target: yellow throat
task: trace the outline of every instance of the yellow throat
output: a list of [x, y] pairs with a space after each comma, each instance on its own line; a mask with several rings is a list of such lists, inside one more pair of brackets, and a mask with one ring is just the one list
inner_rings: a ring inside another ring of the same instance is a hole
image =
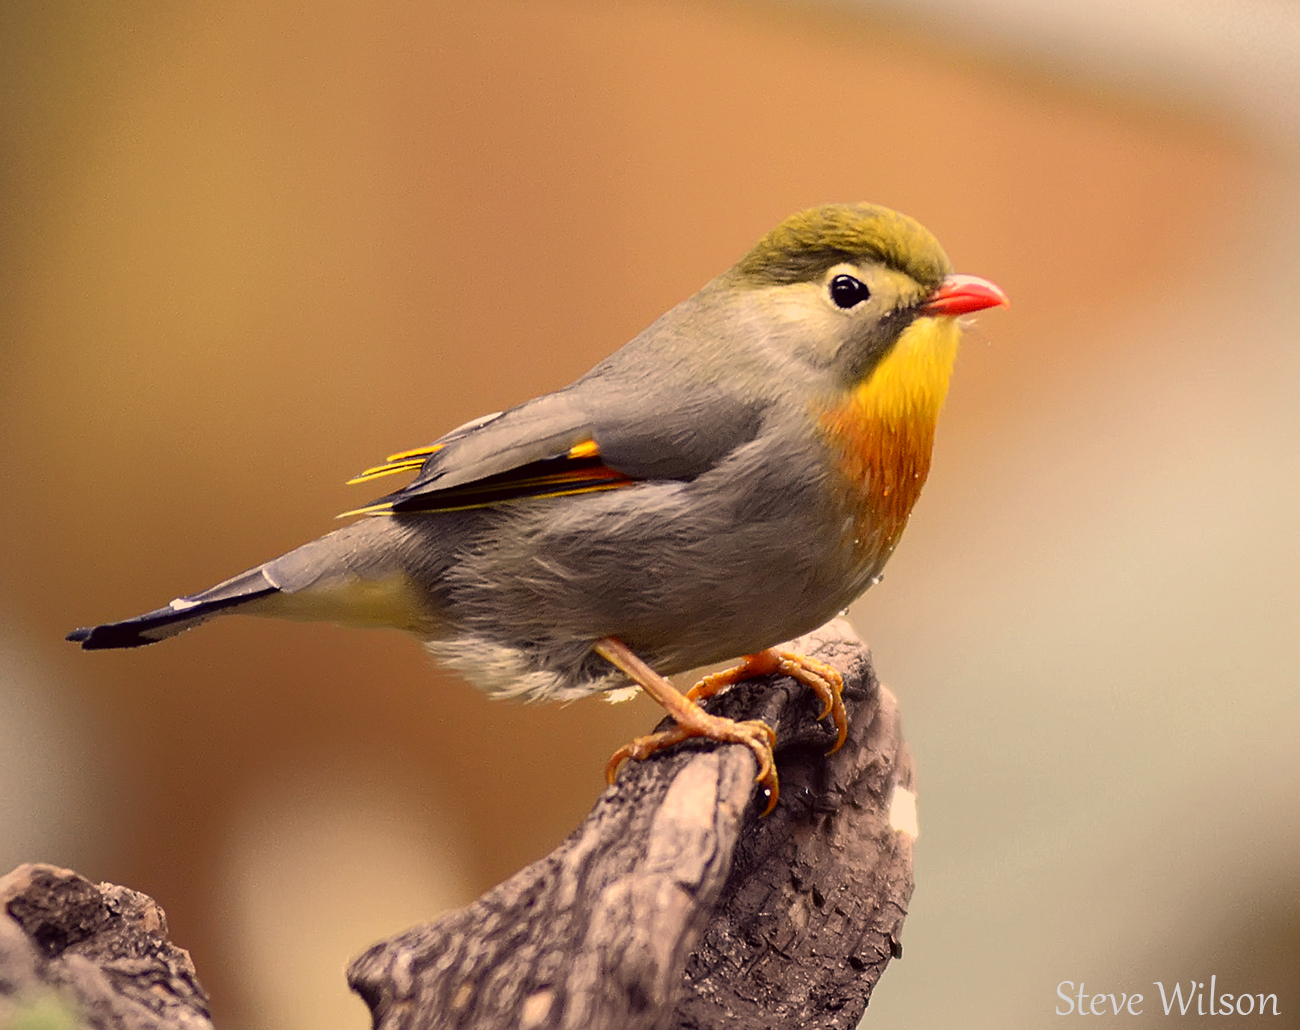
[[886, 558], [896, 544], [929, 472], [936, 422], [947, 393], [961, 332], [954, 317], [924, 317], [916, 319], [901, 335], [893, 347], [864, 381], [858, 384], [840, 404], [826, 412], [819, 420], [835, 451], [837, 469], [845, 479], [855, 525], [855, 542], [869, 560]]

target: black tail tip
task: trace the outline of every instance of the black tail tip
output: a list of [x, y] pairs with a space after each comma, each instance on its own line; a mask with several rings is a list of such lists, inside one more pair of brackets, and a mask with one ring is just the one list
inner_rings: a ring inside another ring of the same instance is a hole
[[65, 639], [78, 644], [85, 650], [114, 649], [136, 647], [152, 643], [161, 638], [144, 636], [135, 620], [128, 620], [123, 623], [112, 623], [99, 626], [78, 628], [67, 635]]

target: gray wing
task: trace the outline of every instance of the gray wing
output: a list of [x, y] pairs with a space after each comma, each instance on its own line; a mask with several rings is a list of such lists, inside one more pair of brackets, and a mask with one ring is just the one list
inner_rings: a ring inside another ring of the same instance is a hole
[[756, 438], [774, 401], [807, 384], [816, 371], [794, 359], [789, 341], [778, 337], [759, 309], [711, 285], [664, 316], [569, 387], [458, 428], [427, 447], [397, 455], [358, 478], [361, 482], [397, 471], [418, 471], [412, 484], [357, 512], [372, 513], [476, 507], [526, 496], [543, 496], [624, 487], [643, 480], [690, 480], [714, 467], [736, 448]]
[[613, 404], [586, 408], [562, 391], [463, 427], [425, 448], [392, 456], [392, 460], [357, 477], [353, 482], [367, 482], [380, 476], [419, 468], [413, 483], [349, 514], [377, 514], [410, 511], [455, 510], [489, 505], [525, 497], [556, 496], [625, 487], [647, 479], [691, 479], [714, 466], [725, 455], [757, 434], [761, 412], [741, 405], [724, 406], [710, 390], [685, 399], [673, 412], [656, 407], [653, 417], [636, 420], [620, 416]]
[[614, 375], [601, 368], [567, 388], [462, 426], [427, 447], [395, 455], [385, 464], [369, 470], [352, 482], [365, 482], [393, 472], [419, 470], [412, 483], [351, 514], [464, 509], [527, 497], [552, 496], [626, 487], [643, 480], [691, 479], [713, 467], [730, 452], [757, 435], [768, 400], [709, 383], [682, 383], [669, 376]]

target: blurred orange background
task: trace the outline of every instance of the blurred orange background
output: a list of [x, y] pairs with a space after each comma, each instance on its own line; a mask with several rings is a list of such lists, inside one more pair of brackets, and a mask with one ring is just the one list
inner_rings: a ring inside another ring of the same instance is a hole
[[868, 1025], [1003, 1026], [1052, 1016], [1061, 980], [1148, 994], [1158, 978], [1277, 992], [1293, 1026], [1300, 938], [1296, 640], [1300, 490], [1294, 317], [1300, 208], [1294, 141], [1246, 102], [1175, 88], [1178, 70], [1128, 80], [1019, 41], [947, 31], [934, 3], [867, 18], [851, 5], [619, 3], [95, 5], [20, 1], [2, 13], [3, 161], [0, 629], [0, 865], [49, 860], [157, 897], [229, 1028], [363, 1027], [364, 1009], [343, 987], [342, 966], [373, 939], [467, 901], [558, 843], [596, 799], [607, 754], [658, 719], [652, 704], [544, 706], [492, 702], [432, 666], [416, 643], [398, 635], [231, 618], [153, 649], [84, 655], [60, 639], [73, 626], [124, 617], [201, 588], [331, 528], [333, 514], [370, 499], [342, 482], [390, 452], [424, 443], [465, 420], [564, 385], [732, 262], [785, 214], [827, 200], [868, 200], [905, 210], [937, 233], [959, 270], [995, 279], [1014, 301], [968, 332], [925, 495], [885, 580], [853, 612], [900, 700], [920, 775], [922, 832], [906, 960], [889, 968], [867, 1015]]

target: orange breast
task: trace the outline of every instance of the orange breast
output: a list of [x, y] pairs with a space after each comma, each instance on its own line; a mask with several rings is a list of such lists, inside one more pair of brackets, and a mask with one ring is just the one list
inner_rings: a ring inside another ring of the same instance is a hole
[[896, 545], [928, 474], [937, 419], [945, 398], [961, 332], [952, 318], [921, 318], [912, 324], [867, 378], [818, 418], [830, 448], [833, 468], [842, 487], [842, 498], [852, 514], [855, 546], [865, 564], [881, 565]]

